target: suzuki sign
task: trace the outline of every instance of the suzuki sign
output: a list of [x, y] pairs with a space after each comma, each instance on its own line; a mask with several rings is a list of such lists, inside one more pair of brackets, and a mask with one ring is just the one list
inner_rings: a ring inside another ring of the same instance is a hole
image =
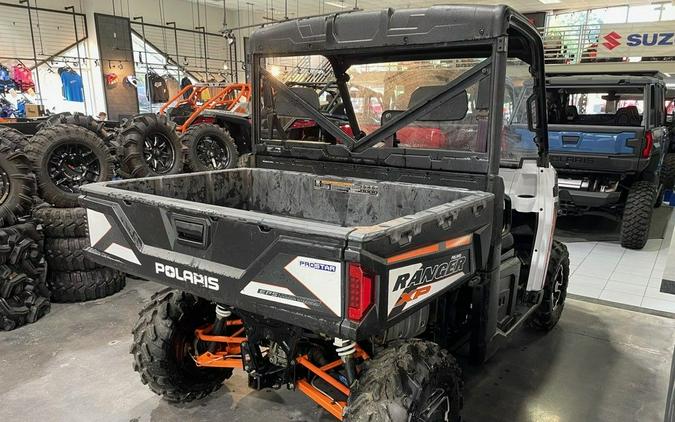
[[654, 57], [675, 56], [675, 21], [666, 21], [652, 24], [614, 24], [602, 25], [597, 47], [597, 57]]

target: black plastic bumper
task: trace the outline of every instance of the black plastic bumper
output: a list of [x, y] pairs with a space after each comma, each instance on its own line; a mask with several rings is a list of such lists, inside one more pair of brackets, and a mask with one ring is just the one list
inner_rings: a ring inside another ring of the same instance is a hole
[[570, 189], [564, 189], [560, 189], [559, 197], [563, 208], [577, 207], [586, 208], [599, 208], [610, 207], [620, 202], [621, 198], [621, 192], [595, 192]]
[[642, 159], [633, 156], [617, 155], [570, 154], [565, 154], [551, 153], [550, 158], [551, 164], [555, 167], [558, 172], [581, 172], [614, 173], [624, 174], [629, 173], [636, 173], [642, 171], [649, 163], [649, 159]]

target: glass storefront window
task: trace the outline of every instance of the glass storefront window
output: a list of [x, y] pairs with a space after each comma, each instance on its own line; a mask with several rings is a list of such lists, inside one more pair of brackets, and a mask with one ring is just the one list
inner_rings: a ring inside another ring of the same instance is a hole
[[652, 22], [659, 21], [661, 12], [662, 5], [658, 4], [650, 4], [646, 5], [630, 6], [628, 12], [628, 23], [641, 22]]
[[611, 7], [599, 9], [594, 9], [589, 11], [588, 18], [588, 24], [601, 24], [624, 23], [626, 22], [628, 11], [628, 6], [618, 6], [616, 7]]

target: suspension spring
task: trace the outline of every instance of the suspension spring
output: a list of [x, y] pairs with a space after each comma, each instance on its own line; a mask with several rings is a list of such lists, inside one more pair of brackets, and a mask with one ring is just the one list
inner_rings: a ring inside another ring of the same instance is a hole
[[356, 379], [356, 368], [355, 361], [353, 357], [356, 352], [356, 343], [350, 340], [335, 338], [333, 344], [336, 348], [337, 353], [344, 363], [347, 376], [348, 384], [350, 387]]
[[229, 318], [232, 314], [232, 312], [223, 306], [221, 305], [217, 305], [215, 309], [216, 316], [218, 319]]

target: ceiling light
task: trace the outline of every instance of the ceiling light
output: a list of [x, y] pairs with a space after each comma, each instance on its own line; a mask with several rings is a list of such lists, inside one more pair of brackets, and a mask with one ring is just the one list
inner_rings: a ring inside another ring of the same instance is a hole
[[269, 72], [272, 76], [276, 78], [282, 74], [282, 69], [280, 66], [276, 65], [271, 65], [269, 68]]
[[540, 0], [538, 1], [544, 4], [554, 4], [561, 3], [561, 0]]
[[344, 3], [340, 3], [328, 1], [326, 1], [325, 4], [328, 5], [339, 8], [346, 8], [346, 6]]

